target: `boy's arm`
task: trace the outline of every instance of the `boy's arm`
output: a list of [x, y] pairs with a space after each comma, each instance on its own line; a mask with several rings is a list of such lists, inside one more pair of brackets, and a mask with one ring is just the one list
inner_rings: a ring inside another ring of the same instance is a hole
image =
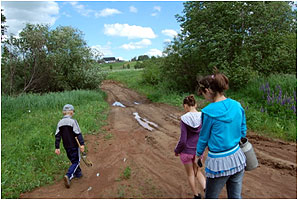
[[76, 137], [77, 137], [80, 144], [82, 147], [84, 144], [84, 140], [78, 123], [76, 120], [74, 120], [73, 129], [74, 132]]
[[57, 132], [55, 136], [55, 147], [56, 149], [60, 149], [60, 146], [61, 136], [60, 132]]
[[83, 137], [81, 133], [80, 132], [77, 136], [79, 142], [81, 146], [84, 145], [84, 141]]
[[55, 152], [58, 156], [60, 153], [60, 146], [61, 136], [59, 131], [57, 134], [56, 132], [55, 139]]

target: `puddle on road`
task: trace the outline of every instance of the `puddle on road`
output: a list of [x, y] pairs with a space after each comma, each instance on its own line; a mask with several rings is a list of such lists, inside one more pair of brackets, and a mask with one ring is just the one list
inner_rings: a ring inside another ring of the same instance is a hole
[[138, 113], [136, 112], [135, 112], [132, 114], [136, 117], [135, 118], [140, 125], [146, 129], [150, 131], [152, 131], [155, 129], [150, 126], [150, 125], [155, 126], [153, 127], [158, 128], [158, 125], [152, 122], [151, 122], [144, 118], [140, 117]]
[[125, 106], [121, 103], [116, 101], [116, 102], [113, 103], [112, 106], [117, 106], [125, 108], [127, 106]]

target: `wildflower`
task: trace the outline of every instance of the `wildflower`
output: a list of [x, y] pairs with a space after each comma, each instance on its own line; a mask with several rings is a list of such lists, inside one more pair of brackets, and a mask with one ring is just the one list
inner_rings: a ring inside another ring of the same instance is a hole
[[284, 98], [281, 103], [281, 105], [284, 105], [286, 102], [286, 98]]
[[267, 103], [270, 104], [272, 99], [270, 96], [271, 95], [267, 95]]

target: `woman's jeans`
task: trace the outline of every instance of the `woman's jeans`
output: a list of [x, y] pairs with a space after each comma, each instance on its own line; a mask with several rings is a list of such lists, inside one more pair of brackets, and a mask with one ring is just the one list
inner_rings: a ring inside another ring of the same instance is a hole
[[228, 199], [241, 199], [242, 183], [243, 178], [244, 174], [244, 170], [241, 171], [233, 175], [220, 177], [214, 178], [207, 178], [206, 183], [206, 187], [205, 198], [208, 199], [217, 199], [219, 195], [225, 184], [226, 184]]

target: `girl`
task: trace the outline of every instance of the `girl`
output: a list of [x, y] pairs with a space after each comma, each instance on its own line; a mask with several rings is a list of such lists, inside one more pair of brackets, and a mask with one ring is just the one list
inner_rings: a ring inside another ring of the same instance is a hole
[[200, 194], [195, 186], [195, 177], [197, 177], [200, 184], [204, 191], [205, 187], [205, 178], [201, 171], [200, 171], [195, 163], [196, 145], [199, 138], [199, 133], [201, 129], [201, 113], [196, 110], [197, 105], [194, 96], [190, 95], [183, 100], [184, 109], [187, 113], [182, 116], [180, 126], [181, 124], [181, 134], [180, 139], [174, 151], [176, 156], [180, 155], [180, 158], [185, 167], [189, 182], [195, 198], [201, 198]]
[[199, 95], [202, 94], [207, 101], [212, 102], [202, 110], [203, 123], [199, 140], [197, 144], [197, 156], [201, 156], [203, 153], [207, 144], [209, 149], [207, 158], [205, 162], [206, 179], [206, 187], [205, 198], [209, 199], [218, 197], [225, 184], [227, 189], [228, 198], [241, 198], [242, 181], [246, 164], [246, 158], [239, 146], [239, 142], [241, 138], [246, 136], [246, 122], [244, 109], [241, 107], [240, 103], [224, 96], [224, 91], [229, 88], [229, 82], [227, 77], [223, 74], [217, 72], [213, 75], [207, 76], [200, 81], [199, 82]]

